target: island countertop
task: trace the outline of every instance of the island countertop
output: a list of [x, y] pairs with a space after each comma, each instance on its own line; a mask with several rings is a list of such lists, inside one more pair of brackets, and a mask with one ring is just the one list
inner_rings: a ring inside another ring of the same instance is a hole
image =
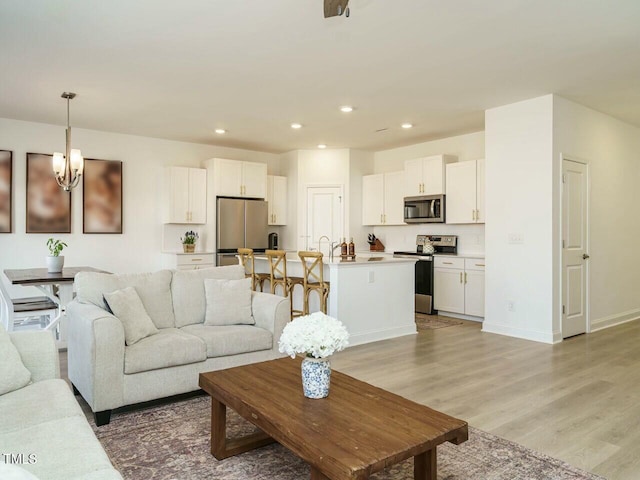
[[[326, 257], [323, 258], [323, 264], [331, 268], [342, 267], [365, 266], [371, 267], [378, 265], [384, 265], [402, 263], [415, 263], [418, 259], [408, 258], [394, 258], [389, 256], [364, 255], [358, 256], [354, 259], [342, 259], [339, 255], [332, 260]], [[287, 263], [302, 263], [297, 253], [287, 253], [286, 256]], [[255, 260], [268, 260], [267, 255], [255, 254]]]
[[[349, 342], [351, 346], [416, 333], [414, 309], [415, 258], [400, 258], [364, 253], [352, 261], [341, 261], [339, 256], [332, 261], [324, 257], [322, 268], [324, 281], [328, 283], [328, 314], [344, 323], [351, 336]], [[300, 277], [304, 275], [302, 262], [296, 252], [287, 252], [287, 275], [291, 278]], [[268, 258], [262, 254], [255, 254], [255, 273], [269, 273], [270, 269]], [[292, 294], [294, 309], [301, 309], [303, 304], [303, 285], [294, 285]], [[320, 309], [319, 295], [312, 291], [308, 298], [310, 313]], [[263, 285], [265, 291], [271, 291], [268, 278]], [[282, 288], [278, 286], [275, 293], [282, 295]], [[379, 260], [369, 260], [369, 258], [382, 258]]]

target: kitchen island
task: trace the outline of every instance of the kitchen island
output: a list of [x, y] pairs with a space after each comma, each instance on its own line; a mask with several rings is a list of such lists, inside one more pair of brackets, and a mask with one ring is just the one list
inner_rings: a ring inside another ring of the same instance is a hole
[[[330, 283], [328, 302], [328, 314], [344, 323], [350, 334], [350, 346], [416, 333], [414, 313], [414, 290], [415, 260], [411, 259], [372, 255], [366, 259], [364, 255], [352, 261], [343, 261], [338, 257], [331, 261], [325, 258], [323, 268], [324, 281]], [[297, 253], [287, 253], [287, 276], [292, 277], [303, 277], [302, 263]], [[266, 256], [255, 254], [255, 268], [257, 273], [269, 273], [269, 264]], [[302, 286], [295, 286], [293, 296], [294, 308], [302, 311]], [[319, 311], [320, 302], [316, 292], [310, 292], [310, 312]], [[269, 291], [269, 281], [264, 284], [265, 291]], [[277, 294], [283, 293], [278, 290]]]

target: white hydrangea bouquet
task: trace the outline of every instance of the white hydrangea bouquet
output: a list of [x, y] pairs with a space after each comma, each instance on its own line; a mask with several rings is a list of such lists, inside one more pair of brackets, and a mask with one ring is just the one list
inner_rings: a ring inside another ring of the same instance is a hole
[[336, 352], [344, 350], [348, 345], [349, 334], [345, 326], [340, 321], [321, 312], [316, 312], [309, 315], [299, 317], [288, 323], [285, 327], [279, 341], [279, 351], [295, 358], [296, 354], [304, 354], [308, 357], [317, 359], [329, 357]]

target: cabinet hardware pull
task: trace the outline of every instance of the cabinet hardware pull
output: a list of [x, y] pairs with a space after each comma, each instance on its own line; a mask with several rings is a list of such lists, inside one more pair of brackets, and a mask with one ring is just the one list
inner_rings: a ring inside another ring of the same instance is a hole
[[465, 272], [464, 275], [464, 282], [466, 285], [467, 281], [467, 272]]
[[203, 260], [200, 258], [192, 258], [192, 262], [198, 262]]
[[454, 262], [443, 262], [443, 264], [450, 265], [454, 264], [452, 263]]
[[386, 214], [384, 214], [384, 222], [382, 222], [386, 224]]
[[463, 274], [464, 273], [460, 272], [460, 283], [463, 283]]
[[479, 221], [479, 210], [476, 210], [476, 221]]
[[480, 266], [485, 267], [485, 264], [475, 264], [476, 266]]

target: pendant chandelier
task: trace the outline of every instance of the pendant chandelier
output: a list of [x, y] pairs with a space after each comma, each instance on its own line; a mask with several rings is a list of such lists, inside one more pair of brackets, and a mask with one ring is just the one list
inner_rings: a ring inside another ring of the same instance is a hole
[[69, 109], [69, 103], [71, 99], [75, 98], [76, 94], [71, 92], [63, 92], [61, 97], [67, 99], [67, 118], [66, 141], [66, 146], [65, 155], [59, 152], [54, 152], [52, 163], [53, 169], [57, 183], [65, 191], [69, 191], [73, 188], [78, 185], [81, 176], [83, 172], [84, 162], [80, 149], [71, 149], [71, 133]]

